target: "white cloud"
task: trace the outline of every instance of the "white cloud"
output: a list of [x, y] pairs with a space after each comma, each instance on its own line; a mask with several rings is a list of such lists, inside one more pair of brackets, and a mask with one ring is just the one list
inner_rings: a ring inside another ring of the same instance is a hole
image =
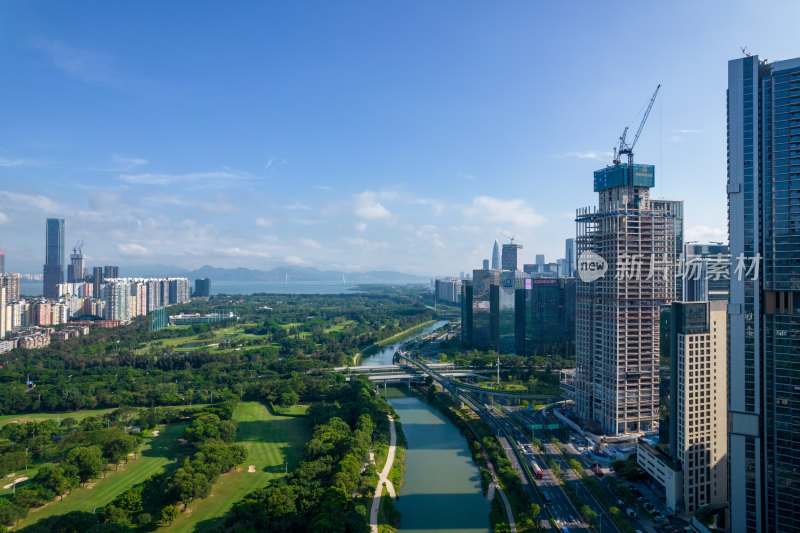
[[269, 227], [274, 223], [271, 219], [263, 217], [259, 217], [254, 220], [257, 227]]
[[126, 256], [141, 256], [149, 254], [149, 250], [143, 246], [133, 243], [129, 243], [125, 244], [117, 244], [117, 250], [119, 254]]
[[697, 134], [702, 133], [702, 130], [690, 129], [674, 129], [671, 131], [683, 134]]
[[288, 256], [284, 258], [287, 263], [294, 265], [302, 266], [303, 265], [307, 265], [311, 264], [307, 261], [303, 259], [298, 256]]
[[280, 156], [270, 155], [264, 168], [267, 169], [272, 169], [288, 164], [288, 160], [285, 158]]
[[124, 174], [120, 175], [120, 179], [129, 183], [147, 185], [166, 185], [178, 182], [186, 182], [206, 180], [236, 180], [247, 179], [247, 176], [229, 171], [214, 171], [206, 172], [177, 174], [157, 173], [129, 174]]
[[359, 222], [353, 227], [357, 230], [355, 231], [364, 232], [365, 232], [367, 228], [367, 224], [364, 222]]
[[292, 211], [309, 211], [312, 209], [311, 206], [304, 204], [295, 203], [286, 206], [285, 209]]
[[41, 195], [30, 195], [21, 193], [17, 193], [9, 191], [0, 191], [0, 198], [5, 198], [7, 203], [3, 202], [6, 206], [23, 205], [36, 208], [48, 212], [56, 212], [60, 210], [59, 204], [48, 197]]
[[0, 156], [0, 167], [13, 167], [22, 165], [27, 164], [25, 160], [20, 158], [12, 159], [5, 157]]
[[7, 223], [9, 219], [8, 218], [4, 213], [0, 212], [0, 224], [3, 224]]
[[546, 222], [545, 217], [539, 215], [521, 199], [508, 200], [506, 201], [487, 196], [473, 197], [473, 205], [463, 210], [464, 214], [470, 218], [483, 218], [492, 222], [508, 224], [515, 228], [532, 228], [541, 225]]
[[324, 185], [317, 185], [313, 187], [316, 189], [327, 191], [331, 191], [335, 189], [334, 188], [330, 186]]
[[269, 258], [270, 254], [266, 251], [262, 251], [242, 249], [238, 247], [231, 247], [227, 248], [218, 249], [214, 252], [218, 254], [229, 257], [252, 257]]
[[306, 247], [316, 249], [322, 249], [323, 245], [316, 241], [312, 239], [308, 238], [303, 238], [299, 240], [301, 244]]
[[149, 162], [145, 159], [141, 158], [135, 158], [124, 157], [114, 154], [111, 159], [120, 166], [113, 170], [118, 171], [127, 171], [140, 166], [146, 165]]
[[412, 202], [418, 204], [430, 206], [430, 208], [434, 215], [438, 215], [442, 214], [444, 208], [443, 207], [442, 203], [435, 200], [426, 199], [417, 199]]
[[685, 231], [685, 241], [696, 241], [705, 242], [709, 241], [718, 242], [728, 242], [728, 237], [727, 230], [715, 227], [711, 227], [703, 225], [698, 225], [687, 228]]
[[[359, 217], [369, 219], [374, 219], [387, 218], [391, 216], [391, 212], [385, 207], [377, 201], [379, 195], [372, 191], [365, 191], [358, 195], [356, 199], [355, 215]], [[381, 193], [380, 196], [386, 198], [385, 193]]]
[[607, 161], [611, 160], [613, 156], [613, 152], [588, 150], [590, 151], [571, 151], [555, 156], [559, 158], [573, 158], [595, 160], [602, 160]]

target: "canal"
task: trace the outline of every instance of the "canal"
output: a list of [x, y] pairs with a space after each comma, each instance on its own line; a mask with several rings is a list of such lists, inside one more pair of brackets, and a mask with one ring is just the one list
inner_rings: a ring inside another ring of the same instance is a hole
[[[408, 444], [404, 481], [400, 499], [394, 504], [402, 514], [399, 533], [488, 533], [490, 529], [489, 519], [490, 503], [483, 497], [479, 470], [472, 461], [467, 442], [454, 425], [437, 410], [420, 397], [413, 395], [388, 399], [397, 412]], [[446, 325], [449, 321], [441, 320], [390, 345], [365, 351], [359, 362], [362, 366], [391, 365], [396, 351], [402, 343], [427, 334]]]
[[403, 343], [431, 332], [444, 326], [450, 322], [447, 320], [440, 320], [416, 333], [411, 333], [406, 336], [400, 337], [396, 343], [380, 347], [378, 346], [373, 346], [364, 350], [358, 362], [360, 366], [392, 365], [394, 355], [399, 346]]

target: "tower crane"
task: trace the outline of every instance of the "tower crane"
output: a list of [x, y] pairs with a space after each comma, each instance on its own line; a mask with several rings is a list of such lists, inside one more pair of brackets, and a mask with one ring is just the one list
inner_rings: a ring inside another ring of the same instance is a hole
[[619, 146], [614, 148], [614, 164], [619, 164], [623, 154], [628, 156], [628, 166], [627, 170], [628, 176], [628, 186], [633, 185], [633, 161], [634, 163], [633, 149], [641, 134], [644, 126], [648, 118], [660, 88], [660, 83], [652, 95], [648, 105], [634, 137], [630, 145], [626, 141], [626, 137], [629, 129], [627, 125], [619, 139]]
[[499, 233], [510, 240], [510, 244], [514, 244], [515, 236], [513, 235], [508, 235], [507, 233], [500, 231]]
[[79, 240], [73, 248], [73, 254], [82, 254], [82, 247], [85, 243], [85, 241], [83, 240]]

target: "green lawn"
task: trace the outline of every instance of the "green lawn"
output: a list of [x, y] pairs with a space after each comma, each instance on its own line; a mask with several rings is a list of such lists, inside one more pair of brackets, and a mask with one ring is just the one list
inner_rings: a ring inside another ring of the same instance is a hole
[[[160, 528], [183, 532], [208, 530], [219, 525], [233, 504], [251, 491], [264, 486], [270, 480], [284, 475], [286, 460], [290, 469], [294, 468], [301, 458], [304, 445], [310, 437], [310, 428], [308, 419], [304, 417], [278, 416], [271, 413], [263, 404], [256, 402], [242, 402], [237, 407], [233, 417], [240, 423], [236, 442], [248, 448], [249, 453], [245, 463], [229, 473], [223, 474], [215, 484], [209, 497], [192, 503], [169, 528]], [[293, 411], [299, 414], [304, 410], [299, 408]], [[252, 464], [254, 472], [249, 471]]]
[[28, 526], [47, 516], [64, 514], [74, 511], [85, 511], [90, 512], [109, 503], [117, 496], [129, 488], [142, 482], [150, 476], [168, 465], [173, 466], [172, 461], [180, 454], [177, 438], [182, 434], [186, 424], [181, 423], [160, 427], [158, 437], [146, 436], [139, 456], [125, 465], [120, 465], [118, 471], [111, 470], [105, 477], [73, 490], [61, 500], [57, 500], [45, 507], [30, 512], [17, 528]]
[[69, 412], [47, 413], [34, 413], [11, 415], [4, 415], [0, 416], [0, 426], [13, 422], [24, 423], [30, 421], [35, 421], [39, 422], [48, 419], [62, 419], [70, 417], [80, 421], [90, 416], [101, 416], [116, 410], [116, 408], [107, 408], [109, 409], [85, 410], [81, 410]]

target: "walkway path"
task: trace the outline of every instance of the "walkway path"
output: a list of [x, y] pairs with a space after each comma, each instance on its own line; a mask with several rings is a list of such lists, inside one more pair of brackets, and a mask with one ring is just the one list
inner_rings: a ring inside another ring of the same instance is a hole
[[394, 421], [392, 417], [388, 416], [390, 423], [390, 444], [385, 465], [379, 475], [379, 479], [373, 500], [370, 517], [370, 525], [372, 533], [378, 533], [378, 515], [383, 485], [385, 484], [388, 493], [391, 498], [397, 498], [392, 484], [388, 477], [390, 471], [392, 467], [395, 455], [397, 438]]

